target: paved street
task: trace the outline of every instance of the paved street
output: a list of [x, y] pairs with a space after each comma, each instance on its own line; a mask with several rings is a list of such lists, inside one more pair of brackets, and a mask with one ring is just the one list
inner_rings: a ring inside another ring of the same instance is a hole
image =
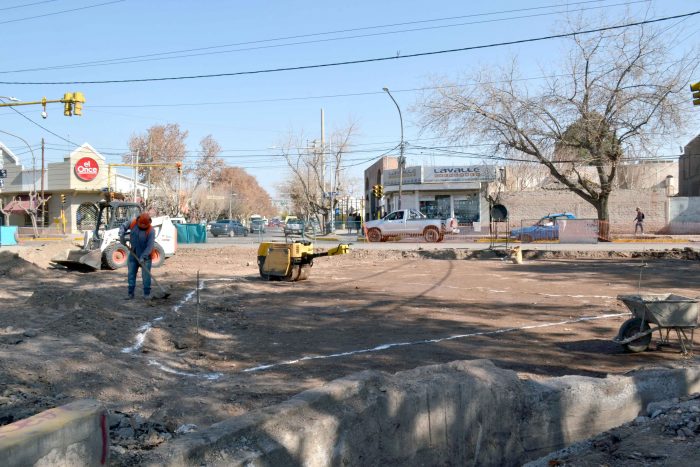
[[[420, 239], [409, 239], [376, 243], [370, 243], [361, 238], [358, 242], [358, 236], [354, 233], [350, 234], [345, 230], [339, 230], [334, 234], [315, 238], [311, 236], [306, 238], [313, 241], [321, 247], [327, 247], [340, 242], [351, 243], [353, 248], [357, 249], [378, 250], [411, 250], [420, 249], [427, 250], [450, 249], [455, 248], [477, 250], [509, 248], [516, 245], [521, 245], [522, 249], [544, 251], [638, 251], [680, 249], [687, 248], [700, 249], [700, 237], [671, 237], [655, 239], [630, 239], [625, 241], [603, 242], [594, 244], [536, 243], [521, 244], [517, 243], [499, 243], [491, 245], [486, 237], [481, 241], [474, 241], [470, 236], [468, 241], [463, 239], [448, 240], [438, 243], [428, 243]], [[227, 245], [256, 245], [263, 241], [284, 241], [285, 237], [282, 231], [277, 229], [270, 229], [264, 234], [250, 234], [246, 237], [224, 237], [214, 238], [209, 236], [206, 244], [197, 244], [179, 245], [186, 248], [215, 248]]]

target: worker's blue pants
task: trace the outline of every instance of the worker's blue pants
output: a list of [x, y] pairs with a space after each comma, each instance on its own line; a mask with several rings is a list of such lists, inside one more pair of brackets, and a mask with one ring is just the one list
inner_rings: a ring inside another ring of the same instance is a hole
[[[140, 266], [138, 262], [131, 254], [128, 259], [128, 295], [134, 295], [137, 273]], [[149, 257], [143, 264], [148, 271], [145, 274], [142, 270], [142, 279], [144, 292], [144, 296], [149, 296], [151, 292], [151, 276], [150, 274], [152, 261]]]

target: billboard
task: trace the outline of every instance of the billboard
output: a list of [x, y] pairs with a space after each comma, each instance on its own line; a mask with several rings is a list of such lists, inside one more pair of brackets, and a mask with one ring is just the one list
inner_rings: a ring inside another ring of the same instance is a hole
[[496, 166], [479, 165], [477, 166], [440, 166], [426, 167], [423, 177], [423, 183], [463, 182], [490, 182], [496, 180]]
[[[403, 171], [403, 177], [402, 184], [417, 184], [421, 183], [422, 175], [422, 166], [414, 166], [410, 167], [405, 167]], [[383, 176], [383, 184], [386, 186], [399, 185], [399, 169], [391, 169], [389, 170], [385, 170]]]

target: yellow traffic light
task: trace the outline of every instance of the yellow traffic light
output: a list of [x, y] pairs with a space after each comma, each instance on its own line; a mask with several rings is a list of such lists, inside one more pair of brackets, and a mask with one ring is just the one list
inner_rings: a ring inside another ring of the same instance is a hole
[[384, 193], [383, 190], [383, 186], [381, 185], [377, 185], [378, 191], [378, 198], [382, 198]]
[[61, 202], [63, 204], [65, 204], [66, 200], [66, 195], [64, 194], [60, 194]]
[[692, 93], [693, 99], [693, 105], [700, 105], [700, 82], [696, 82], [691, 84], [690, 87]]
[[76, 92], [74, 93], [73, 94], [73, 101], [74, 105], [73, 114], [76, 115], [81, 116], [82, 114], [82, 106], [84, 102], [85, 104], [85, 98], [82, 92]]
[[64, 104], [64, 115], [66, 116], [70, 116], [72, 115], [73, 107], [72, 108], [73, 102], [73, 93], [65, 93], [63, 99], [61, 100]]

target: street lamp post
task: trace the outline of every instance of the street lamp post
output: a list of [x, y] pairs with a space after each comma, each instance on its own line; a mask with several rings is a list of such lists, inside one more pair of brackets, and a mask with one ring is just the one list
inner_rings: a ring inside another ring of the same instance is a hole
[[387, 93], [394, 103], [398, 111], [400, 119], [401, 131], [400, 149], [399, 164], [399, 183], [398, 206], [398, 210], [402, 209], [402, 195], [403, 173], [404, 168], [405, 164], [404, 149], [404, 132], [402, 116], [401, 110], [398, 104], [386, 86], [382, 89]]

